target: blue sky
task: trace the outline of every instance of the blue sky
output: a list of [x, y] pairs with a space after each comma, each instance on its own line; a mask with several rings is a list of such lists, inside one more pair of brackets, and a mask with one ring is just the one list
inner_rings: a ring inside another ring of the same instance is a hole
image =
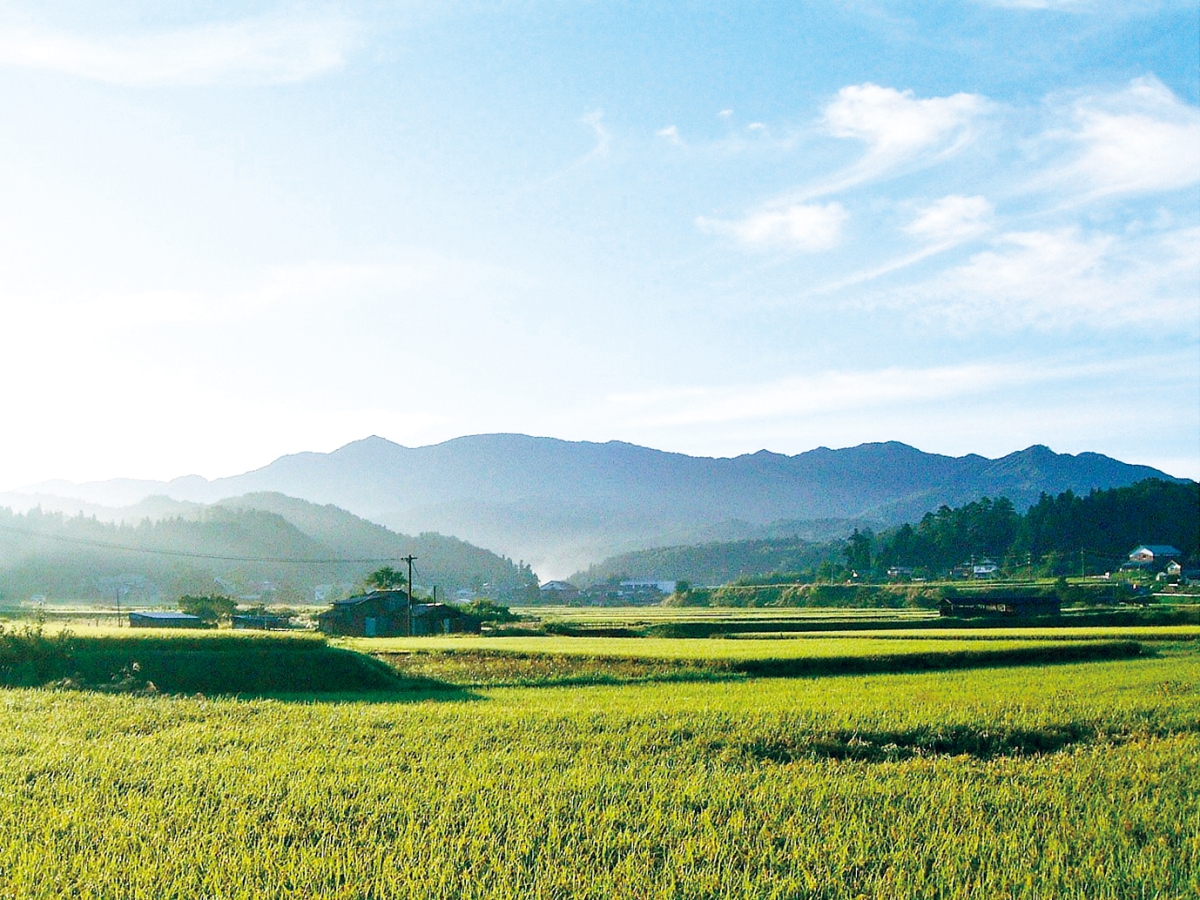
[[41, 480], [236, 474], [297, 450], [328, 450], [373, 432], [411, 446], [496, 430], [635, 443], [707, 456], [901, 440], [931, 452], [996, 456], [1042, 442], [1061, 452], [1097, 451], [1200, 478], [1200, 8], [1173, 2], [750, 3], [525, 3], [207, 4], [0, 3], [0, 367], [10, 439], [0, 444], [0, 489]]

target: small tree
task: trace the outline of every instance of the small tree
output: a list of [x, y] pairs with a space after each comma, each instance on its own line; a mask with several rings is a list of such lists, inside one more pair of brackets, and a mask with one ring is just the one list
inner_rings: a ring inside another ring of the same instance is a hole
[[479, 598], [461, 607], [463, 612], [476, 618], [482, 622], [501, 623], [516, 621], [518, 617], [507, 607], [496, 603], [486, 598]]
[[204, 621], [215, 624], [222, 619], [227, 619], [233, 615], [237, 608], [237, 602], [229, 597], [221, 595], [185, 595], [180, 598], [179, 605], [181, 611], [198, 617]]
[[364, 584], [368, 590], [400, 590], [406, 585], [407, 580], [404, 574], [389, 566], [385, 566], [373, 571], [364, 578]]

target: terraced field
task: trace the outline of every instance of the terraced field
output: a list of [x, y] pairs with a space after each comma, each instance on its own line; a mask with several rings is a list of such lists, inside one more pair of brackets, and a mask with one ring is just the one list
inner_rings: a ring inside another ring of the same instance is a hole
[[[405, 678], [375, 693], [216, 697], [103, 693], [90, 690], [6, 689], [0, 698], [0, 897], [364, 897], [1115, 898], [1200, 896], [1200, 643], [1170, 634], [1170, 640], [1140, 642], [1135, 658], [1050, 665], [999, 665], [944, 671], [776, 678], [730, 669], [706, 679], [641, 678], [637, 683], [556, 683], [548, 677], [517, 688]], [[641, 656], [619, 641], [562, 653], [561, 643], [507, 645], [492, 657], [599, 660], [615, 665], [732, 666], [769, 660], [871, 659], [884, 643], [908, 655], [964, 652], [954, 640], [846, 639], [644, 641]], [[999, 650], [1043, 653], [1124, 643], [1100, 634], [1092, 640], [965, 641]], [[363, 642], [408, 655], [477, 657], [476, 641]], [[215, 652], [230, 653], [259, 643], [237, 639]], [[289, 651], [310, 660], [312, 648]]]

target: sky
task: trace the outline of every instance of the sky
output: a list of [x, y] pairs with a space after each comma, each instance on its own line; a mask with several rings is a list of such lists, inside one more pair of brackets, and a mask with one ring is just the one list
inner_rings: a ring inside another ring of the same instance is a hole
[[999, 456], [1039, 443], [1061, 452], [1093, 451], [1200, 479], [1200, 5], [1162, 0], [964, 0], [960, 2], [476, 2], [300, 3], [0, 2], [0, 383], [3, 396], [0, 490], [48, 479], [219, 477], [257, 468], [286, 453], [330, 450], [373, 433], [412, 447], [475, 433], [516, 432], [578, 440], [620, 440], [697, 455], [719, 456], [898, 440], [931, 452]]

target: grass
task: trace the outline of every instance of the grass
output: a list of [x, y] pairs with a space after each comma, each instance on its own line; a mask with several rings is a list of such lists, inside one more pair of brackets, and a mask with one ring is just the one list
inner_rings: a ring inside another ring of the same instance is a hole
[[967, 668], [1021, 664], [1045, 664], [1130, 657], [1144, 652], [1137, 642], [1110, 640], [1075, 641], [1057, 640], [929, 640], [909, 638], [881, 639], [856, 635], [836, 638], [709, 640], [637, 638], [582, 638], [560, 637], [489, 638], [459, 637], [349, 640], [346, 645], [381, 658], [406, 677], [432, 679], [459, 686], [627, 683], [648, 681], [724, 680], [751, 677], [802, 677]]
[[[923, 636], [868, 636], [852, 633], [847, 636], [779, 637], [744, 640], [722, 639], [570, 637], [484, 637], [465, 635], [404, 638], [348, 638], [340, 641], [346, 646], [372, 653], [421, 652], [461, 652], [472, 651], [621, 657], [651, 659], [679, 659], [730, 660], [860, 656], [949, 652], [976, 649], [984, 642], [977, 636], [940, 636], [931, 640]], [[998, 650], [1037, 647], [1051, 648], [1061, 643], [1086, 644], [1091, 641], [1052, 636], [1033, 638], [1017, 636], [996, 640], [985, 634], [985, 646]], [[1109, 640], [1120, 638], [1102, 637], [1096, 639]]]
[[1195, 897], [1200, 889], [1200, 658], [1191, 644], [1166, 645], [1155, 658], [1077, 665], [826, 679], [484, 690], [467, 699], [400, 704], [212, 700], [15, 690], [0, 692], [0, 897], [558, 898], [563, 897], [1079, 898]]
[[84, 629], [82, 634], [71, 631], [46, 631], [33, 626], [0, 634], [0, 684], [12, 686], [55, 685], [92, 690], [214, 694], [329, 693], [392, 691], [414, 686], [398, 678], [394, 670], [368, 656], [328, 645], [320, 635], [189, 630]]
[[[1200, 897], [1200, 628], [1083, 629], [929, 629], [696, 639], [590, 637], [347, 639], [331, 645], [317, 635], [106, 629], [24, 635], [31, 647], [62, 647], [87, 690], [0, 689], [0, 898], [602, 898], [1097, 898]], [[107, 672], [128, 675], [137, 661], [137, 684], [162, 679], [158, 694], [98, 690]]]

